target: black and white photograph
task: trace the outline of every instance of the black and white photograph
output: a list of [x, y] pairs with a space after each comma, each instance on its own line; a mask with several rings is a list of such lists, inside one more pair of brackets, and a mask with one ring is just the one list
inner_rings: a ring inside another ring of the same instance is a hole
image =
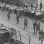
[[44, 0], [0, 0], [0, 44], [44, 44]]

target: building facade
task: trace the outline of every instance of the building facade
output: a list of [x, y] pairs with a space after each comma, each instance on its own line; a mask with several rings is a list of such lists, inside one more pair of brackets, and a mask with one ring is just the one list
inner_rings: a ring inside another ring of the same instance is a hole
[[30, 4], [28, 5], [33, 4], [35, 3], [35, 0], [23, 0], [23, 4]]
[[20, 6], [24, 4], [30, 4], [28, 5], [35, 3], [35, 0], [0, 0], [1, 2], [5, 2], [14, 4], [18, 4]]
[[34, 4], [38, 4], [38, 0], [22, 0], [23, 2], [23, 4], [28, 4], [29, 5]]
[[44, 7], [44, 0], [0, 0], [1, 2], [5, 2], [18, 5], [21, 6], [24, 4], [28, 4], [29, 5], [34, 4], [38, 4], [39, 6], [41, 1]]

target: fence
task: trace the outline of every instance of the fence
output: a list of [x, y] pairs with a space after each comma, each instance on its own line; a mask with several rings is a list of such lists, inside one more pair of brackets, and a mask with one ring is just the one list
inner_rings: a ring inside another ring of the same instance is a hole
[[17, 35], [16, 33], [17, 37], [17, 41], [18, 39], [19, 41], [24, 43], [27, 44], [37, 44], [35, 43], [31, 40], [31, 36], [28, 34], [21, 34], [20, 31], [17, 30]]

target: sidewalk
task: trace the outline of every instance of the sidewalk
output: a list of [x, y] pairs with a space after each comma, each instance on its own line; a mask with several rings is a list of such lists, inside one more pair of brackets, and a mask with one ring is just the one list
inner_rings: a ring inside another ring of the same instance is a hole
[[[0, 13], [0, 23], [4, 23], [6, 26], [6, 24], [10, 26], [11, 27], [12, 25], [15, 29], [15, 27], [19, 30], [21, 34], [29, 34], [31, 37], [31, 44], [41, 44], [39, 40], [38, 39], [39, 36], [38, 35], [34, 35], [33, 32], [33, 26], [32, 19], [28, 19], [28, 28], [26, 29], [22, 29], [24, 28], [23, 24], [24, 20], [23, 16], [21, 19], [20, 17], [20, 22], [17, 26], [16, 21], [16, 15], [15, 14], [11, 14], [11, 20], [9, 21], [7, 21], [7, 12], [5, 13], [6, 12], [1, 12], [0, 10], [1, 15]], [[28, 40], [29, 42], [29, 37], [26, 35], [22, 35], [22, 42], [26, 43], [24, 44], [29, 44], [29, 43]], [[44, 24], [41, 23], [41, 29], [43, 27], [44, 29]], [[6, 22], [6, 23], [5, 24], [5, 22]], [[19, 39], [19, 38], [18, 37], [18, 39]]]

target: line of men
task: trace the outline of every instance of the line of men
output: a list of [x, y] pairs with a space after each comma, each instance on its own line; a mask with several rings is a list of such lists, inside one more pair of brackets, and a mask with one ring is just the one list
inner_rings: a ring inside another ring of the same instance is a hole
[[[36, 34], [37, 36], [38, 30], [40, 33], [40, 23], [41, 22], [37, 23], [37, 19], [33, 24], [34, 33], [33, 34], [37, 33]], [[27, 17], [24, 17], [24, 29], [27, 29], [28, 21]], [[18, 12], [16, 15], [16, 19], [17, 23], [15, 24], [19, 24], [19, 20], [20, 16]], [[8, 15], [8, 20], [10, 20], [10, 16], [11, 12], [9, 10]]]
[[[24, 30], [26, 28], [27, 29], [28, 22], [27, 17], [24, 17]], [[16, 20], [17, 20], [17, 24], [19, 24], [19, 13], [17, 13]]]
[[[35, 22], [34, 20], [33, 26], [34, 32], [32, 33], [37, 35], [37, 34], [39, 30], [39, 40], [43, 41], [44, 36], [43, 38], [44, 34], [43, 29], [40, 30], [40, 22], [37, 23], [37, 19]], [[28, 21], [26, 17], [24, 17], [24, 29], [27, 29]], [[18, 12], [16, 15], [16, 20], [18, 25], [19, 23], [19, 17], [20, 19], [19, 14]], [[11, 12], [8, 12], [8, 20], [10, 20], [10, 16]], [[41, 35], [42, 35], [42, 36], [41, 37]]]
[[[24, 29], [28, 27], [27, 26], [28, 22], [27, 17], [24, 17]], [[16, 19], [17, 23], [15, 24], [19, 24], [19, 20], [20, 16], [18, 12], [16, 15]], [[11, 12], [9, 11], [7, 15], [9, 22], [10, 20], [10, 16]]]

